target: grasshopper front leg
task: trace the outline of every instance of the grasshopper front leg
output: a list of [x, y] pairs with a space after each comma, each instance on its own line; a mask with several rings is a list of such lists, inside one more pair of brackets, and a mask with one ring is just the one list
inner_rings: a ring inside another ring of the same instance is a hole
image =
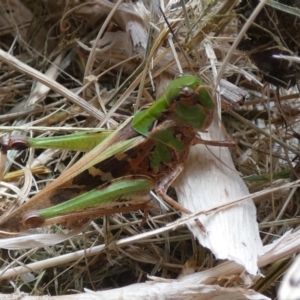
[[[181, 205], [169, 196], [167, 195], [167, 191], [168, 189], [183, 170], [183, 164], [181, 163], [176, 166], [176, 168], [170, 173], [169, 173], [167, 177], [165, 177], [155, 189], [158, 195], [169, 204], [173, 207], [182, 212], [186, 214], [191, 214], [193, 213]], [[198, 218], [195, 220], [200, 229], [205, 233], [206, 232], [205, 228]]]

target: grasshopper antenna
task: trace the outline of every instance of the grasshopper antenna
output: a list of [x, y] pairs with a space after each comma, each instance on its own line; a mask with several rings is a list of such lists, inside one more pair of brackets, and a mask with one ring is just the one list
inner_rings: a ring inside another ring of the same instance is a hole
[[[184, 57], [193, 75], [196, 75], [194, 70], [191, 65], [187, 55], [183, 48], [182, 47], [173, 30], [167, 18], [160, 5], [159, 4], [159, 9], [162, 15], [164, 20], [168, 27], [177, 45]], [[171, 38], [168, 38], [169, 42], [171, 48], [176, 62], [180, 73], [183, 74], [183, 71], [180, 63], [178, 59], [178, 57]]]

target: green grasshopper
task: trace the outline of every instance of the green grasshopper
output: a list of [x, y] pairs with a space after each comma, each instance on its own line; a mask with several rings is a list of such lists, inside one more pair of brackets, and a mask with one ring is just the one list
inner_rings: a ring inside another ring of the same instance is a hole
[[[63, 223], [70, 227], [76, 226], [83, 220], [90, 219], [117, 212], [131, 211], [146, 208], [147, 202], [144, 197], [154, 188], [165, 201], [175, 206], [179, 204], [165, 194], [167, 189], [181, 171], [183, 163], [189, 151], [190, 146], [195, 142], [197, 130], [204, 130], [210, 125], [214, 108], [214, 103], [209, 93], [199, 78], [191, 75], [185, 75], [172, 81], [166, 89], [165, 93], [148, 108], [137, 112], [133, 117], [128, 119], [113, 132], [105, 133], [81, 133], [70, 135], [71, 140], [75, 141], [75, 150], [90, 151], [74, 165], [24, 204], [9, 215], [0, 220], [0, 231], [18, 232], [55, 223]], [[9, 143], [2, 145], [3, 151], [31, 147], [61, 147], [65, 149], [71, 147], [66, 136], [54, 141], [50, 139], [27, 139], [16, 137], [12, 137]], [[85, 145], [78, 144], [78, 139], [85, 140]], [[179, 208], [186, 213], [191, 213], [183, 208]]]

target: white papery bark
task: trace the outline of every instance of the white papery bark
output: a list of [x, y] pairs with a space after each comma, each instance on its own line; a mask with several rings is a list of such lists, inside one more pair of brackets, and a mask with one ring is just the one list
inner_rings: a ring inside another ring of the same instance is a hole
[[[178, 197], [178, 201], [185, 207], [194, 213], [213, 208], [250, 194], [247, 187], [234, 166], [229, 149], [224, 147], [215, 147], [203, 145], [196, 145], [191, 148], [184, 170], [176, 180], [174, 184]], [[250, 274], [256, 274], [258, 270], [257, 263], [257, 259], [262, 250], [262, 244], [259, 236], [258, 225], [256, 219], [256, 209], [252, 200], [247, 200], [235, 206], [207, 216], [204, 215], [199, 218], [207, 232], [206, 234], [199, 229], [195, 222], [190, 222], [189, 227], [193, 234], [203, 246], [209, 248], [218, 259], [228, 259], [243, 265]], [[224, 139], [217, 121], [214, 121], [210, 127], [207, 133], [201, 133], [201, 137], [205, 140], [215, 140], [219, 141]]]

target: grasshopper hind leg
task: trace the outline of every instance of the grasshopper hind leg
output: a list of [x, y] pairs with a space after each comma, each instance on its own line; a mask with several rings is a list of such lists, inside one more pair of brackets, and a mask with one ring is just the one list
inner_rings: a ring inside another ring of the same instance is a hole
[[22, 216], [24, 224], [30, 228], [34, 228], [48, 225], [56, 223], [67, 224], [67, 227], [76, 227], [84, 225], [89, 220], [97, 218], [101, 216], [144, 209], [147, 205], [148, 199], [145, 198], [155, 186], [154, 180], [150, 177], [142, 175], [129, 175], [111, 181], [101, 185], [99, 187], [78, 196], [63, 203], [44, 209], [28, 211]]

